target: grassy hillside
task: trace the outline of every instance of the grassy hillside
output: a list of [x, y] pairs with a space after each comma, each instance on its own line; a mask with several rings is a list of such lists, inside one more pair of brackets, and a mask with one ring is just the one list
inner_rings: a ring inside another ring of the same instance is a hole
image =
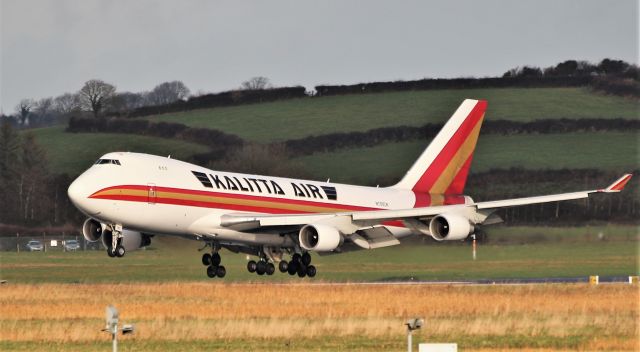
[[[261, 104], [202, 110], [156, 116], [153, 121], [175, 121], [198, 127], [217, 128], [255, 141], [266, 142], [340, 131], [366, 130], [381, 126], [420, 125], [430, 122], [445, 122], [464, 97], [476, 97], [490, 100], [486, 119], [530, 120], [549, 117], [612, 117], [638, 118], [638, 104], [632, 100], [593, 94], [582, 88], [540, 88], [536, 89], [488, 89], [416, 91], [301, 99]], [[480, 171], [495, 167], [505, 168], [516, 166], [531, 168], [546, 168], [589, 167], [611, 169], [636, 169], [638, 165], [638, 133], [584, 133], [565, 135], [482, 136], [472, 170]], [[69, 134], [61, 126], [32, 130], [38, 141], [48, 152], [53, 171], [74, 174], [82, 171], [100, 155], [113, 150], [134, 151], [173, 156], [182, 159], [207, 150], [205, 146], [179, 141], [123, 134]], [[404, 143], [383, 144], [372, 148], [359, 148], [315, 155], [298, 159], [318, 179], [330, 177], [336, 181], [369, 183], [378, 177], [392, 174], [401, 175], [412, 163], [429, 141], [412, 141]]]
[[299, 99], [260, 104], [200, 110], [162, 115], [151, 118], [155, 121], [177, 122], [197, 127], [215, 128], [238, 135], [246, 139], [263, 142], [303, 137], [312, 134], [323, 134], [340, 131], [362, 131], [378, 127], [405, 125], [422, 125], [429, 122], [445, 122], [464, 98], [488, 99], [489, 103], [486, 118], [525, 121], [538, 119], [567, 117], [574, 118], [638, 118], [638, 103], [630, 99], [598, 95], [581, 88], [539, 88], [529, 89], [511, 88], [504, 89], [441, 90], [398, 92], [328, 97], [312, 99]]
[[206, 152], [208, 148], [202, 145], [180, 141], [144, 136], [126, 134], [86, 133], [78, 133], [74, 134], [64, 132], [64, 127], [59, 126], [29, 130], [36, 136], [37, 141], [47, 152], [51, 168], [54, 173], [78, 174], [90, 166], [99, 156], [112, 151], [132, 151], [163, 155], [171, 155], [178, 159], [184, 159], [196, 153]]
[[[504, 136], [492, 135], [480, 137], [471, 170], [477, 172], [495, 168], [522, 167], [532, 169], [591, 168], [613, 170], [622, 172], [638, 169], [638, 134], [633, 132], [612, 132], [608, 133], [586, 133]], [[382, 176], [395, 175], [399, 177], [405, 173], [428, 144], [427, 140], [399, 143], [391, 143], [369, 148], [357, 148], [328, 153], [320, 153], [296, 159], [316, 178], [321, 179], [331, 178], [335, 182], [370, 184]]]

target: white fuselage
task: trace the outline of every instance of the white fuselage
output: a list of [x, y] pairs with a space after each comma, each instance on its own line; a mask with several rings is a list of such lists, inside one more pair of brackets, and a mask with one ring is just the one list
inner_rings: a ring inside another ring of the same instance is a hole
[[[119, 225], [132, 230], [154, 234], [212, 236], [222, 241], [280, 245], [289, 245], [281, 236], [263, 236], [268, 234], [248, 233], [221, 226], [221, 217], [226, 214], [250, 213], [289, 214], [316, 213], [337, 213], [356, 210], [405, 209], [416, 206], [416, 194], [409, 190], [367, 187], [283, 178], [213, 171], [202, 167], [169, 158], [137, 153], [118, 152], [105, 155], [99, 160], [118, 161], [93, 165], [72, 183], [69, 189], [69, 196], [77, 207], [87, 215], [104, 223]], [[410, 235], [411, 231], [396, 223], [391, 223], [386, 226], [398, 237]], [[448, 202], [464, 203], [464, 198], [459, 197]]]

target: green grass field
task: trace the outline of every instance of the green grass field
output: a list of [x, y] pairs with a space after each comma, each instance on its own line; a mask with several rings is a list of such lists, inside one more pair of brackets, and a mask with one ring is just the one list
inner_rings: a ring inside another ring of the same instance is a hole
[[[585, 133], [500, 136], [496, 135], [480, 136], [473, 161], [472, 172], [480, 172], [495, 168], [503, 168], [520, 167], [530, 169], [591, 168], [616, 171], [623, 173], [637, 169], [640, 164], [638, 151], [640, 135], [633, 132], [609, 132], [605, 133]], [[409, 168], [428, 144], [428, 141], [413, 141], [398, 143], [390, 143], [368, 148], [356, 148], [325, 153], [320, 153], [295, 159], [302, 165], [317, 179], [325, 180], [329, 178], [335, 182], [362, 184], [373, 184], [377, 178], [385, 176], [401, 177]]]
[[50, 163], [51, 168], [54, 173], [67, 173], [71, 175], [79, 174], [86, 169], [99, 157], [107, 152], [118, 151], [128, 151], [148, 153], [162, 155], [171, 155], [177, 159], [186, 158], [196, 153], [206, 152], [208, 148], [198, 144], [161, 138], [128, 134], [86, 133], [66, 133], [61, 126], [28, 130], [35, 135], [38, 143], [46, 150]]
[[581, 88], [542, 88], [534, 89], [512, 88], [507, 89], [474, 89], [395, 92], [288, 100], [269, 103], [199, 110], [161, 115], [150, 119], [156, 121], [177, 122], [196, 127], [214, 128], [238, 135], [248, 140], [263, 142], [277, 141], [335, 132], [364, 131], [372, 128], [405, 125], [419, 126], [428, 123], [444, 123], [465, 98], [488, 99], [487, 119], [502, 119], [526, 121], [544, 118], [639, 118], [638, 101], [617, 97], [597, 95]]
[[[315, 255], [313, 260], [319, 271], [316, 281], [346, 281], [391, 280], [412, 278], [426, 280], [458, 280], [469, 279], [557, 277], [599, 275], [638, 275], [638, 226], [587, 226], [575, 228], [515, 227], [488, 227], [490, 243], [479, 246], [477, 260], [473, 261], [469, 243], [421, 243], [416, 241], [398, 246], [370, 251], [362, 251], [319, 257]], [[209, 281], [200, 260], [199, 243], [180, 239], [155, 239], [149, 250], [130, 252], [123, 258], [111, 259], [102, 251], [93, 251], [66, 253], [55, 251], [27, 253], [1, 252], [0, 278], [16, 283], [73, 282], [90, 283], [109, 282], [164, 281]], [[223, 251], [223, 263], [227, 269], [226, 281], [256, 281], [261, 282], [284, 281], [296, 281], [300, 279], [277, 272], [273, 277], [262, 277], [246, 272], [246, 256]], [[597, 238], [600, 233], [605, 236], [604, 241]]]
[[[131, 338], [120, 338], [119, 351], [146, 351], [150, 352], [179, 351], [191, 352], [196, 351], [208, 352], [213, 351], [370, 351], [405, 351], [407, 347], [406, 335], [399, 331], [394, 336], [381, 338], [372, 337], [344, 336], [329, 338], [292, 338], [197, 340], [167, 341], [163, 340], [135, 340]], [[597, 340], [597, 333], [578, 331], [562, 338], [545, 333], [532, 336], [525, 334], [510, 334], [509, 337], [484, 335], [478, 336], [449, 333], [435, 334], [425, 330], [419, 330], [413, 333], [413, 350], [417, 351], [417, 343], [450, 343], [455, 341], [461, 351], [489, 351], [493, 350], [506, 351], [556, 351], [581, 350], [592, 340]], [[0, 342], [0, 348], [7, 351], [16, 351], [31, 352], [35, 350], [42, 351], [110, 351], [111, 343], [105, 334], [104, 342], [73, 342], [63, 343], [46, 341], [12, 342]], [[96, 326], [103, 323], [96, 321]]]

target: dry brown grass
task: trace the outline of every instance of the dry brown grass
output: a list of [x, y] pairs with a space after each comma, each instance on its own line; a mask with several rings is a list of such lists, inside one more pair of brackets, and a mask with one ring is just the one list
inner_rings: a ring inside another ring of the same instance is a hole
[[638, 350], [640, 307], [638, 286], [620, 285], [603, 285], [595, 287], [583, 285], [471, 286], [365, 285], [295, 284], [154, 283], [130, 284], [71, 284], [9, 285], [0, 287], [0, 338], [5, 341], [89, 341], [104, 340], [104, 334], [99, 332], [103, 324], [105, 306], [112, 303], [120, 310], [122, 321], [137, 323], [137, 332], [133, 338], [161, 340], [271, 338], [342, 336], [362, 335], [378, 338], [403, 335], [402, 321], [411, 315], [424, 317], [427, 325], [422, 335], [473, 337], [508, 337], [512, 335], [565, 337], [587, 335], [587, 340], [581, 348], [592, 350]]

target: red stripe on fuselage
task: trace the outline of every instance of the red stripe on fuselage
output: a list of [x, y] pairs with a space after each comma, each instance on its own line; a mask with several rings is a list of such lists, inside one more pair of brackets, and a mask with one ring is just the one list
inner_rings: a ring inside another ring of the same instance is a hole
[[[325, 207], [329, 207], [347, 211], [350, 210], [362, 211], [373, 210], [381, 210], [378, 208], [373, 208], [332, 203], [316, 202], [269, 197], [195, 190], [182, 189], [176, 188], [154, 186], [156, 192], [168, 192], [195, 195], [199, 195], [224, 198], [243, 199], [284, 204]], [[294, 214], [309, 213], [310, 212], [276, 208], [254, 206], [238, 204], [232, 204], [181, 199], [162, 197], [156, 197], [154, 203], [209, 208], [272, 214], [285, 214], [290, 213]], [[93, 193], [89, 198], [116, 200], [146, 203], [150, 202], [148, 196], [139, 196], [119, 194], [98, 195], [102, 192], [112, 190], [143, 190], [148, 191], [149, 186], [133, 185], [124, 185], [105, 188]], [[405, 227], [401, 220], [383, 222], [382, 224], [388, 226]]]
[[[156, 194], [163, 192], [168, 192], [192, 195], [196, 195], [234, 199], [243, 199], [251, 201], [255, 201], [268, 202], [276, 204], [298, 205], [303, 206], [334, 208], [338, 210], [353, 211], [380, 210], [380, 208], [376, 208], [315, 201], [300, 200], [262, 196], [195, 190], [155, 186]], [[157, 196], [154, 203], [181, 205], [211, 208], [215, 208], [270, 213], [286, 213], [297, 212], [287, 209], [282, 209], [235, 204], [231, 204], [181, 199], [167, 198]], [[93, 193], [89, 198], [100, 199], [108, 199], [141, 202], [148, 202], [148, 196], [143, 196], [122, 195], [114, 194], [100, 195], [101, 192], [112, 190], [148, 190], [149, 186], [135, 185], [123, 185], [105, 188]], [[304, 210], [297, 213], [306, 213]]]

